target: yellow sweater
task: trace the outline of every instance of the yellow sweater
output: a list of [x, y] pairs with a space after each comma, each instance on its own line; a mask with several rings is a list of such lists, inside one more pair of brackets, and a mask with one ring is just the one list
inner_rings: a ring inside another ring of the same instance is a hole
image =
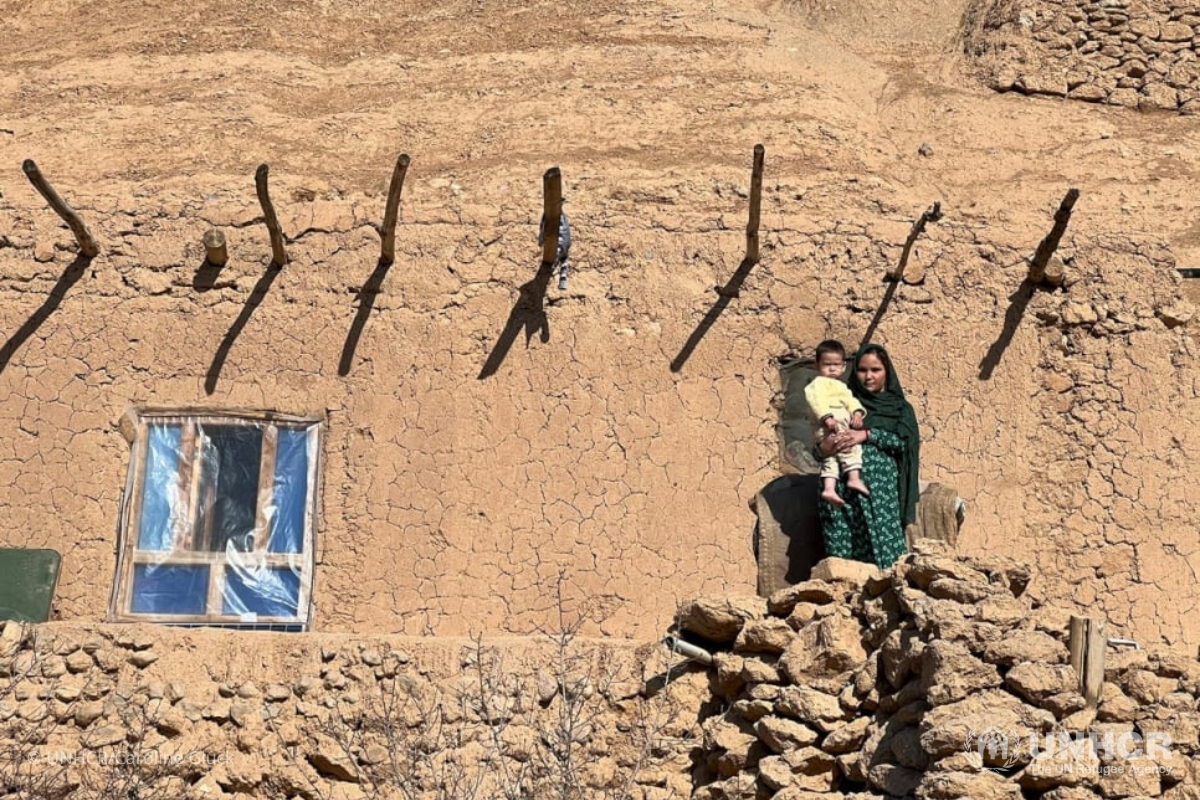
[[861, 403], [857, 400], [845, 384], [836, 379], [818, 376], [805, 387], [805, 397], [814, 420], [819, 421], [830, 415], [839, 416], [836, 412], [844, 409], [847, 420], [854, 412], [865, 410]]

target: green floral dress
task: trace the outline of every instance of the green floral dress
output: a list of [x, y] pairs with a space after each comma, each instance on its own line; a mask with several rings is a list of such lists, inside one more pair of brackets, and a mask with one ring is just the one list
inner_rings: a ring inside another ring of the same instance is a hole
[[897, 460], [902, 454], [904, 445], [899, 436], [887, 430], [871, 429], [869, 440], [863, 444], [863, 478], [871, 492], [870, 498], [848, 489], [840, 478], [836, 485], [837, 494], [847, 502], [843, 507], [838, 508], [819, 500], [819, 515], [828, 556], [873, 563], [884, 569], [890, 568], [899, 557], [907, 552], [899, 505]]

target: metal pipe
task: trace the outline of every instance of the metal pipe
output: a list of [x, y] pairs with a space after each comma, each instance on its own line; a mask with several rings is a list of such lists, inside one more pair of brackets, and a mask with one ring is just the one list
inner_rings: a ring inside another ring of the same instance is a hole
[[705, 650], [697, 646], [682, 640], [673, 635], [668, 635], [663, 640], [663, 644], [667, 646], [671, 651], [692, 660], [705, 665], [711, 665], [713, 660], [712, 654]]
[[1108, 638], [1106, 643], [1110, 646], [1129, 646], [1136, 650], [1142, 649], [1137, 641], [1129, 639], [1115, 638]]

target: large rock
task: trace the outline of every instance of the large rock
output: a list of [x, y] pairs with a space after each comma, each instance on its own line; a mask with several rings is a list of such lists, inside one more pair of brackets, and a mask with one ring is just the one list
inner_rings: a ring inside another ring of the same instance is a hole
[[911, 675], [919, 670], [925, 646], [916, 631], [907, 628], [892, 631], [881, 644], [879, 650], [879, 663], [883, 675], [892, 688], [899, 689], [908, 681]]
[[929, 765], [929, 758], [921, 746], [919, 728], [912, 726], [905, 726], [895, 732], [891, 741], [891, 750], [896, 762], [901, 766], [924, 771]]
[[695, 634], [716, 643], [733, 643], [747, 621], [762, 619], [766, 614], [766, 602], [761, 597], [735, 596], [721, 597], [701, 597], [683, 605], [676, 614], [676, 625], [680, 630]]
[[815, 727], [833, 729], [831, 723], [835, 723], [845, 718], [845, 713], [836, 697], [806, 686], [789, 686], [782, 689], [775, 705], [777, 712]]
[[995, 666], [986, 663], [974, 657], [963, 645], [951, 642], [935, 641], [925, 646], [922, 662], [921, 682], [929, 703], [934, 706], [956, 702], [975, 692], [1000, 686], [1001, 678]]
[[782, 756], [774, 755], [763, 758], [758, 765], [758, 779], [768, 790], [777, 791], [792, 786], [795, 781], [791, 766], [785, 762]]
[[1051, 636], [1040, 631], [1016, 631], [996, 641], [988, 643], [983, 650], [983, 657], [986, 662], [1004, 666], [1011, 666], [1025, 661], [1057, 664], [1066, 662], [1069, 654], [1066, 646]]
[[844, 681], [838, 680], [843, 674], [862, 666], [867, 654], [862, 642], [862, 632], [859, 625], [850, 615], [848, 609], [839, 609], [838, 613], [819, 619], [815, 619], [799, 631], [780, 660], [779, 667], [785, 678], [798, 686], [813, 683], [815, 679], [826, 679], [840, 689]]
[[1048, 698], [1054, 695], [1078, 691], [1078, 675], [1070, 665], [1061, 665], [1027, 662], [1012, 667], [1005, 676], [1005, 685], [1015, 694], [1036, 705], [1040, 705]]
[[805, 789], [817, 791], [830, 791], [837, 780], [836, 761], [834, 757], [815, 747], [803, 747], [784, 754], [782, 759], [791, 767], [793, 774], [793, 785]]
[[893, 764], [877, 764], [869, 769], [867, 773], [869, 785], [893, 797], [904, 797], [912, 794], [920, 783], [923, 772]]
[[779, 590], [772, 594], [768, 600], [767, 606], [770, 614], [780, 617], [788, 617], [798, 602], [806, 602], [818, 605], [825, 605], [843, 597], [845, 592], [836, 588], [833, 584], [823, 580], [812, 579]]
[[948, 579], [981, 587], [986, 590], [990, 587], [988, 577], [982, 572], [973, 568], [961, 559], [946, 556], [926, 555], [918, 555], [913, 557], [905, 575], [906, 579], [913, 586], [926, 592], [935, 581]]
[[927, 773], [916, 788], [915, 795], [919, 800], [1022, 800], [1021, 786], [992, 771], [970, 772], [939, 772]]
[[776, 753], [783, 753], [813, 744], [818, 739], [818, 734], [810, 728], [797, 721], [777, 716], [766, 716], [757, 721], [753, 727], [759, 739], [771, 750]]
[[826, 752], [837, 755], [848, 753], [858, 748], [866, 737], [871, 721], [869, 717], [861, 716], [853, 719], [832, 729], [826, 737], [821, 746]]
[[[935, 759], [970, 750], [982, 735], [993, 732], [1004, 736], [1009, 743], [1026, 744], [1033, 733], [1043, 733], [1052, 729], [1056, 721], [1050, 712], [1029, 706], [1007, 692], [1000, 690], [986, 690], [954, 703], [935, 707], [926, 713], [921, 722], [921, 742], [923, 749]], [[984, 761], [1003, 765], [1005, 759], [999, 759], [995, 753], [984, 753]], [[1029, 761], [1029, 753], [1024, 753], [1022, 763]]]
[[795, 636], [795, 632], [785, 619], [771, 617], [764, 619], [755, 619], [747, 620], [736, 637], [734, 648], [736, 652], [752, 652], [783, 653]]
[[1045, 791], [1059, 787], [1094, 784], [1099, 776], [1100, 760], [1089, 739], [1072, 737], [1068, 732], [1059, 732], [1055, 735], [1044, 737], [1040, 740], [1038, 753], [1018, 775], [1017, 780], [1022, 788], [1037, 791]]
[[814, 566], [811, 575], [812, 579], [834, 582], [841, 582], [857, 586], [861, 586], [872, 580], [880, 579], [883, 573], [875, 565], [857, 561], [830, 557], [823, 560]]

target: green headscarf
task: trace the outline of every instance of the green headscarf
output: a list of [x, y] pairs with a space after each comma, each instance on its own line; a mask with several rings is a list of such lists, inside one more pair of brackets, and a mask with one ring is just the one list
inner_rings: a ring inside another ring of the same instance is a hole
[[[920, 439], [915, 411], [907, 400], [892, 362], [886, 350], [878, 344], [869, 343], [862, 346], [853, 358], [847, 383], [855, 397], [861, 401], [867, 412], [866, 421], [867, 428], [887, 430], [902, 439], [904, 449], [898, 461], [898, 496], [903, 525], [907, 525], [915, 520], [915, 510], [919, 492], [918, 480]], [[886, 368], [886, 383], [882, 392], [874, 393], [866, 390], [859, 379], [857, 369], [859, 360], [867, 354], [875, 354]]]

